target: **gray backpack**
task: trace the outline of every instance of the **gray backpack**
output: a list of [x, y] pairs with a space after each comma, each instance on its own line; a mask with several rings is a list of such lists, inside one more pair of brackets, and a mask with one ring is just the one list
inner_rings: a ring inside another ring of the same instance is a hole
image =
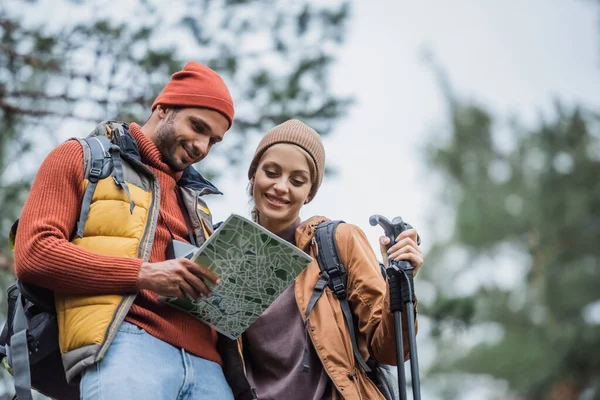
[[[7, 320], [0, 336], [0, 362], [14, 377], [15, 397], [21, 400], [32, 400], [32, 388], [49, 397], [60, 400], [80, 399], [78, 385], [67, 384], [58, 341], [58, 329], [53, 291], [18, 281], [7, 289], [8, 307]], [[81, 208], [76, 235], [82, 237], [92, 197], [98, 181], [112, 175], [116, 184], [129, 193], [127, 185], [124, 181], [119, 147], [115, 145], [104, 135], [92, 136], [80, 140], [86, 145], [84, 151], [89, 150], [90, 165], [86, 170], [85, 177], [88, 181]], [[10, 238], [13, 245], [18, 223], [18, 219], [11, 229]]]
[[[338, 255], [335, 238], [335, 233], [337, 226], [344, 221], [327, 221], [318, 225], [316, 229], [315, 238], [318, 248], [317, 260], [321, 271], [321, 276], [317, 283], [307, 306], [306, 315], [307, 320], [314, 306], [323, 293], [324, 288], [328, 286], [334, 293], [339, 301], [351, 339], [354, 355], [359, 365], [376, 385], [387, 400], [399, 400], [398, 375], [397, 367], [379, 363], [378, 361], [371, 357], [367, 360], [363, 360], [358, 348], [356, 337], [356, 326], [353, 321], [353, 317], [347, 296], [347, 272]], [[309, 368], [308, 361], [308, 354], [305, 352], [304, 363], [304, 369]], [[387, 278], [385, 269], [380, 265], [383, 279]]]

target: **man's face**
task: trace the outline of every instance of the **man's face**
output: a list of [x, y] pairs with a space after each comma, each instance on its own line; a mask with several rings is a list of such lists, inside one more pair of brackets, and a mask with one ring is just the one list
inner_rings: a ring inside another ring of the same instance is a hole
[[160, 120], [152, 139], [162, 156], [164, 162], [175, 171], [181, 171], [190, 165], [198, 162], [207, 156], [213, 145], [221, 141], [229, 125], [228, 120], [219, 112], [203, 108], [186, 107], [178, 110], [168, 109], [159, 109], [158, 112]]

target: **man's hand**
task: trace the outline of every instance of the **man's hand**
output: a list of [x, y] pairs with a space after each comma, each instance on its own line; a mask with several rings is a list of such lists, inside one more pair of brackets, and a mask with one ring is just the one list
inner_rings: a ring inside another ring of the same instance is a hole
[[218, 276], [205, 268], [185, 258], [179, 258], [155, 263], [143, 262], [138, 277], [138, 290], [147, 289], [155, 292], [160, 295], [197, 300], [201, 295], [208, 296], [212, 293], [204, 282], [206, 280], [216, 285], [220, 284]]
[[386, 269], [388, 265], [388, 258], [394, 260], [405, 260], [410, 262], [413, 267], [413, 276], [416, 275], [423, 262], [422, 252], [417, 244], [417, 231], [414, 229], [409, 229], [402, 232], [396, 239], [396, 242], [388, 251], [387, 246], [389, 242], [389, 238], [383, 236], [379, 238], [381, 252]]

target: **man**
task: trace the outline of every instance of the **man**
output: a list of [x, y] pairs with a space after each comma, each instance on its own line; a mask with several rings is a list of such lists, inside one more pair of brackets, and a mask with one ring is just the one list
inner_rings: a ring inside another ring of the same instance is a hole
[[174, 75], [154, 102], [151, 116], [142, 127], [133, 123], [118, 138], [121, 145], [124, 174], [129, 193], [123, 190], [109, 177], [99, 181], [92, 199], [83, 236], [74, 235], [87, 183], [84, 179], [86, 156], [83, 145], [75, 140], [67, 141], [52, 151], [40, 167], [21, 215], [15, 246], [16, 275], [21, 281], [50, 289], [55, 293], [61, 353], [68, 380], [76, 382], [80, 377], [81, 399], [174, 399], [179, 398], [234, 399], [221, 367], [223, 360], [217, 349], [217, 333], [202, 322], [161, 302], [159, 295], [197, 298], [210, 293], [203, 280], [218, 284], [218, 277], [187, 259], [167, 259], [167, 251], [173, 240], [203, 242], [212, 230], [211, 214], [198, 196], [209, 193], [218, 193], [217, 189], [197, 173], [191, 165], [205, 158], [213, 145], [221, 141], [232, 124], [235, 111], [230, 94], [222, 79], [206, 66], [191, 62]]

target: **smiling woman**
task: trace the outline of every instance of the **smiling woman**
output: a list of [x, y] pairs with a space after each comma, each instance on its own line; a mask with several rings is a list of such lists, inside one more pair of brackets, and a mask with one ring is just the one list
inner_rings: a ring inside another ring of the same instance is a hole
[[[259, 143], [248, 171], [249, 193], [254, 203], [253, 219], [267, 229], [294, 244], [312, 257], [313, 261], [238, 340], [242, 350], [242, 358], [250, 385], [255, 388], [258, 397], [293, 400], [307, 399], [318, 400], [348, 398], [384, 399], [383, 395], [356, 362], [353, 352], [347, 345], [351, 340], [341, 310], [339, 300], [329, 292], [315, 303], [309, 319], [304, 315], [320, 274], [314, 242], [315, 227], [328, 219], [315, 216], [301, 223], [299, 216], [302, 206], [314, 198], [322, 182], [325, 163], [325, 153], [319, 134], [298, 120], [290, 120], [271, 129]], [[348, 224], [340, 224], [334, 236], [340, 257], [348, 275], [347, 296], [358, 326], [356, 335], [361, 354], [370, 355], [382, 363], [395, 364], [394, 320], [389, 308], [386, 283], [380, 273], [377, 260], [364, 234], [358, 227]], [[402, 233], [393, 247], [393, 258], [411, 260], [416, 271], [423, 262], [416, 241], [416, 230]]]
[[287, 143], [279, 143], [266, 150], [259, 164], [255, 175], [251, 180], [252, 195], [255, 204], [254, 217], [261, 225], [273, 232], [279, 232], [290, 225], [298, 218], [302, 205], [307, 203], [314, 179], [316, 168], [314, 162], [308, 153], [300, 147]]

